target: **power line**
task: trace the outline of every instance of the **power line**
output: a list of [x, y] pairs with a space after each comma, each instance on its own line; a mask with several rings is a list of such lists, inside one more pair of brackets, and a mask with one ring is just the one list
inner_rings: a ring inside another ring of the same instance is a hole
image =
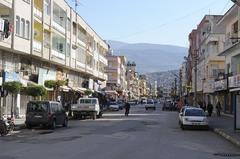
[[170, 24], [183, 20], [184, 20], [189, 17], [194, 16], [194, 14], [198, 13], [200, 11], [204, 10], [211, 5], [217, 3], [215, 2], [219, 2], [219, 0], [213, 0], [212, 2], [201, 8], [197, 10], [194, 10], [194, 11], [187, 14], [178, 18], [174, 19], [170, 21], [156, 26], [149, 29], [144, 29], [140, 31], [135, 32], [131, 34], [125, 36], [121, 36], [113, 38], [110, 39], [115, 40], [126, 38], [128, 38], [138, 35], [143, 34], [147, 32], [151, 32], [159, 29]]
[[230, 3], [232, 1], [228, 0], [227, 1], [227, 3], [226, 4], [220, 13], [221, 14], [223, 14], [225, 10]]

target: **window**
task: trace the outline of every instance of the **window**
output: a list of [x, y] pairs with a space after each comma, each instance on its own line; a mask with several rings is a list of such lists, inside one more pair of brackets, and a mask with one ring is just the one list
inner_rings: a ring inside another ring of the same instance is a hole
[[50, 4], [49, 0], [44, 0], [44, 12], [45, 14], [50, 16], [51, 7]]
[[65, 51], [66, 45], [65, 38], [63, 38], [63, 37], [59, 35], [54, 33], [53, 36], [52, 40], [52, 44], [53, 50], [54, 50], [60, 53], [65, 54], [65, 53], [66, 49]]
[[26, 21], [26, 33], [25, 31], [26, 35], [25, 33], [25, 38], [29, 39], [30, 37], [30, 22], [28, 21]]
[[232, 27], [233, 27], [233, 33], [238, 33], [238, 21], [234, 23]]
[[20, 36], [23, 37], [25, 36], [25, 19], [21, 18], [20, 29]]
[[73, 22], [73, 35], [76, 35], [77, 34], [77, 30], [76, 23]]
[[19, 35], [20, 37], [20, 17], [18, 15], [16, 18], [16, 35]]
[[53, 11], [53, 20], [62, 27], [65, 28], [66, 26], [65, 27], [66, 21], [66, 12], [59, 6], [55, 3], [54, 2]]

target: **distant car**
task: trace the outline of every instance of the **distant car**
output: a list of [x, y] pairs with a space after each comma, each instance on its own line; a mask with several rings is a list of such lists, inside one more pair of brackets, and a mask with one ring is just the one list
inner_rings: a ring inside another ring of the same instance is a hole
[[145, 103], [145, 108], [146, 110], [151, 109], [156, 110], [156, 107], [153, 99], [148, 99], [146, 105]]
[[29, 101], [27, 105], [26, 118], [26, 122], [25, 120], [26, 127], [30, 129], [31, 128], [34, 126], [40, 126], [38, 125], [47, 126], [50, 128], [55, 129], [57, 125], [61, 125], [65, 127], [69, 126], [68, 125], [68, 118], [65, 111], [62, 106], [59, 102], [51, 101]]
[[184, 129], [188, 127], [199, 127], [203, 128], [208, 129], [208, 121], [205, 112], [201, 108], [186, 106], [185, 106], [180, 110], [179, 117], [179, 124], [182, 129]]
[[117, 102], [110, 102], [109, 109], [109, 110], [114, 111], [119, 111], [120, 107], [119, 109], [119, 106]]
[[147, 104], [147, 100], [142, 100], [142, 104]]
[[162, 109], [163, 111], [168, 110], [170, 110], [171, 109], [172, 101], [164, 101]]

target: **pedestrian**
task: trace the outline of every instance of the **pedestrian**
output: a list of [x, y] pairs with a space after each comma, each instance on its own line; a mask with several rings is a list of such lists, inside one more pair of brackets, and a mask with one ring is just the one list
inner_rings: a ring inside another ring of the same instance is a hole
[[220, 102], [218, 101], [216, 105], [217, 115], [217, 116], [221, 116], [221, 108], [222, 110]]
[[207, 106], [208, 113], [209, 114], [207, 115], [211, 117], [213, 109], [213, 106], [210, 101]]
[[206, 104], [204, 100], [202, 107], [202, 108], [204, 111], [205, 113], [206, 111]]
[[130, 109], [130, 105], [127, 101], [125, 104], [125, 116], [128, 116]]

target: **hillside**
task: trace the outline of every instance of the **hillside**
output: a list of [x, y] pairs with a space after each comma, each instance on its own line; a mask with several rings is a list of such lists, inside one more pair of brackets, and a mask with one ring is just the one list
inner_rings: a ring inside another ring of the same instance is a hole
[[138, 72], [144, 73], [153, 72], [159, 72], [179, 69], [180, 66], [183, 60], [183, 57], [187, 55], [187, 48], [177, 46], [169, 45], [152, 44], [142, 43], [131, 44], [122, 42], [114, 41], [108, 41], [108, 42], [113, 50], [113, 54], [116, 55], [123, 55], [127, 57], [129, 61], [135, 61], [137, 65], [137, 68]]

